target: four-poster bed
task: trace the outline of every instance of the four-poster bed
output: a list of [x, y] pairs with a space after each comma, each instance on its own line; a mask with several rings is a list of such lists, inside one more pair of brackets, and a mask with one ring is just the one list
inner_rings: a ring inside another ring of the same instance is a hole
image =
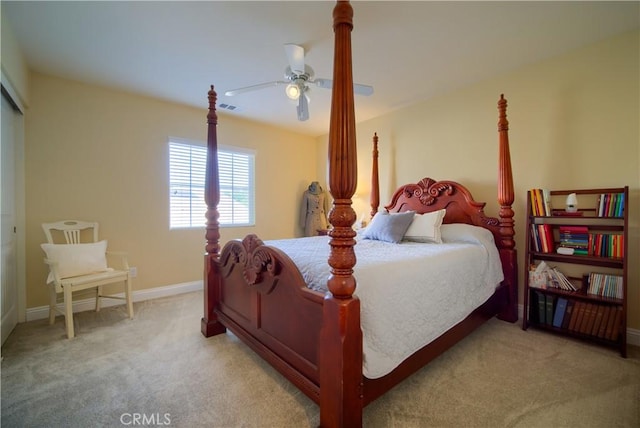
[[[353, 11], [348, 1], [338, 1], [333, 11], [335, 39], [334, 74], [329, 141], [329, 188], [334, 201], [329, 220], [332, 226], [328, 237], [318, 237], [328, 249], [328, 256], [318, 263], [327, 263], [330, 272], [324, 293], [310, 289], [301, 269], [288, 254], [275, 246], [264, 244], [256, 235], [249, 235], [241, 241], [230, 241], [220, 252], [218, 215], [219, 189], [217, 164], [216, 95], [212, 85], [209, 95], [207, 175], [205, 198], [208, 206], [206, 235], [204, 316], [201, 325], [202, 333], [207, 337], [224, 333], [227, 327], [319, 405], [321, 426], [361, 426], [364, 407], [466, 336], [485, 321], [495, 315], [510, 322], [517, 321], [517, 273], [512, 204], [514, 197], [508, 142], [508, 123], [506, 119], [506, 101], [502, 96], [498, 103], [499, 158], [498, 201], [500, 205], [499, 218], [487, 217], [483, 211], [484, 203], [475, 202], [467, 189], [457, 182], [426, 179], [400, 187], [385, 210], [390, 213], [430, 213], [446, 208], [443, 224], [465, 223], [486, 231], [494, 243], [502, 281], [492, 288], [490, 297], [429, 343], [423, 345], [389, 372], [379, 377], [367, 378], [363, 372], [363, 363], [367, 357], [363, 352], [363, 315], [361, 320], [361, 300], [357, 292], [354, 271], [356, 263], [355, 246], [359, 239], [352, 227], [357, 217], [351, 206], [357, 180], [355, 126], [350, 36]], [[372, 214], [378, 211], [377, 136], [374, 136], [374, 155], [372, 173]], [[395, 301], [387, 301], [386, 306], [394, 305]]]

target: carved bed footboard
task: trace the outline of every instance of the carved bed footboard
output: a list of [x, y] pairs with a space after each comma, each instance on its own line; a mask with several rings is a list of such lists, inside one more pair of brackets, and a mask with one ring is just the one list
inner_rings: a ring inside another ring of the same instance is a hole
[[249, 235], [241, 241], [237, 240], [226, 243], [220, 257], [220, 292], [216, 314], [220, 320], [257, 352], [294, 383], [314, 401], [319, 402], [319, 382], [317, 354], [322, 317], [323, 296], [307, 288], [300, 272], [288, 256], [276, 248], [265, 245], [256, 235]]

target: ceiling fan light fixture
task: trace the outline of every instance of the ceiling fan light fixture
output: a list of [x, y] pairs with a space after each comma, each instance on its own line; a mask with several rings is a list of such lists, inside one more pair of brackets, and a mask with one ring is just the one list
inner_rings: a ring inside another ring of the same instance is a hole
[[285, 91], [287, 97], [293, 100], [297, 100], [300, 96], [301, 94], [301, 90], [299, 86], [295, 83], [291, 83], [286, 86]]

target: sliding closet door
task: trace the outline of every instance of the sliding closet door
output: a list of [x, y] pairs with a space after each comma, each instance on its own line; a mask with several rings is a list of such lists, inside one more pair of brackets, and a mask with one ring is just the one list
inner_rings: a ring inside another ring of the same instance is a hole
[[16, 200], [15, 189], [16, 173], [15, 169], [16, 129], [20, 113], [16, 110], [3, 94], [2, 99], [0, 168], [1, 191], [0, 206], [0, 225], [1, 259], [0, 273], [1, 285], [1, 339], [3, 344], [17, 323], [18, 319], [18, 295], [17, 262], [16, 215]]

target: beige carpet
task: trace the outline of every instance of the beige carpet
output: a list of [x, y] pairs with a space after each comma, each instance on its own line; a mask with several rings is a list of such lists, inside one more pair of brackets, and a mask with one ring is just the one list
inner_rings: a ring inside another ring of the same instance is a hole
[[[2, 348], [1, 387], [1, 417], [3, 427], [107, 427], [142, 426], [207, 427], [314, 427], [318, 425], [318, 407], [232, 335], [228, 334], [206, 339], [200, 333], [200, 319], [202, 315], [202, 293], [197, 292], [135, 304], [136, 318], [128, 321], [123, 307], [106, 308], [101, 313], [83, 312], [76, 317], [76, 339], [65, 340], [63, 318], [59, 316], [53, 327], [43, 320], [18, 325]], [[519, 325], [492, 320], [472, 335], [365, 409], [364, 427], [640, 427], [640, 349], [632, 347], [626, 360], [615, 351], [534, 330], [522, 331]]]

